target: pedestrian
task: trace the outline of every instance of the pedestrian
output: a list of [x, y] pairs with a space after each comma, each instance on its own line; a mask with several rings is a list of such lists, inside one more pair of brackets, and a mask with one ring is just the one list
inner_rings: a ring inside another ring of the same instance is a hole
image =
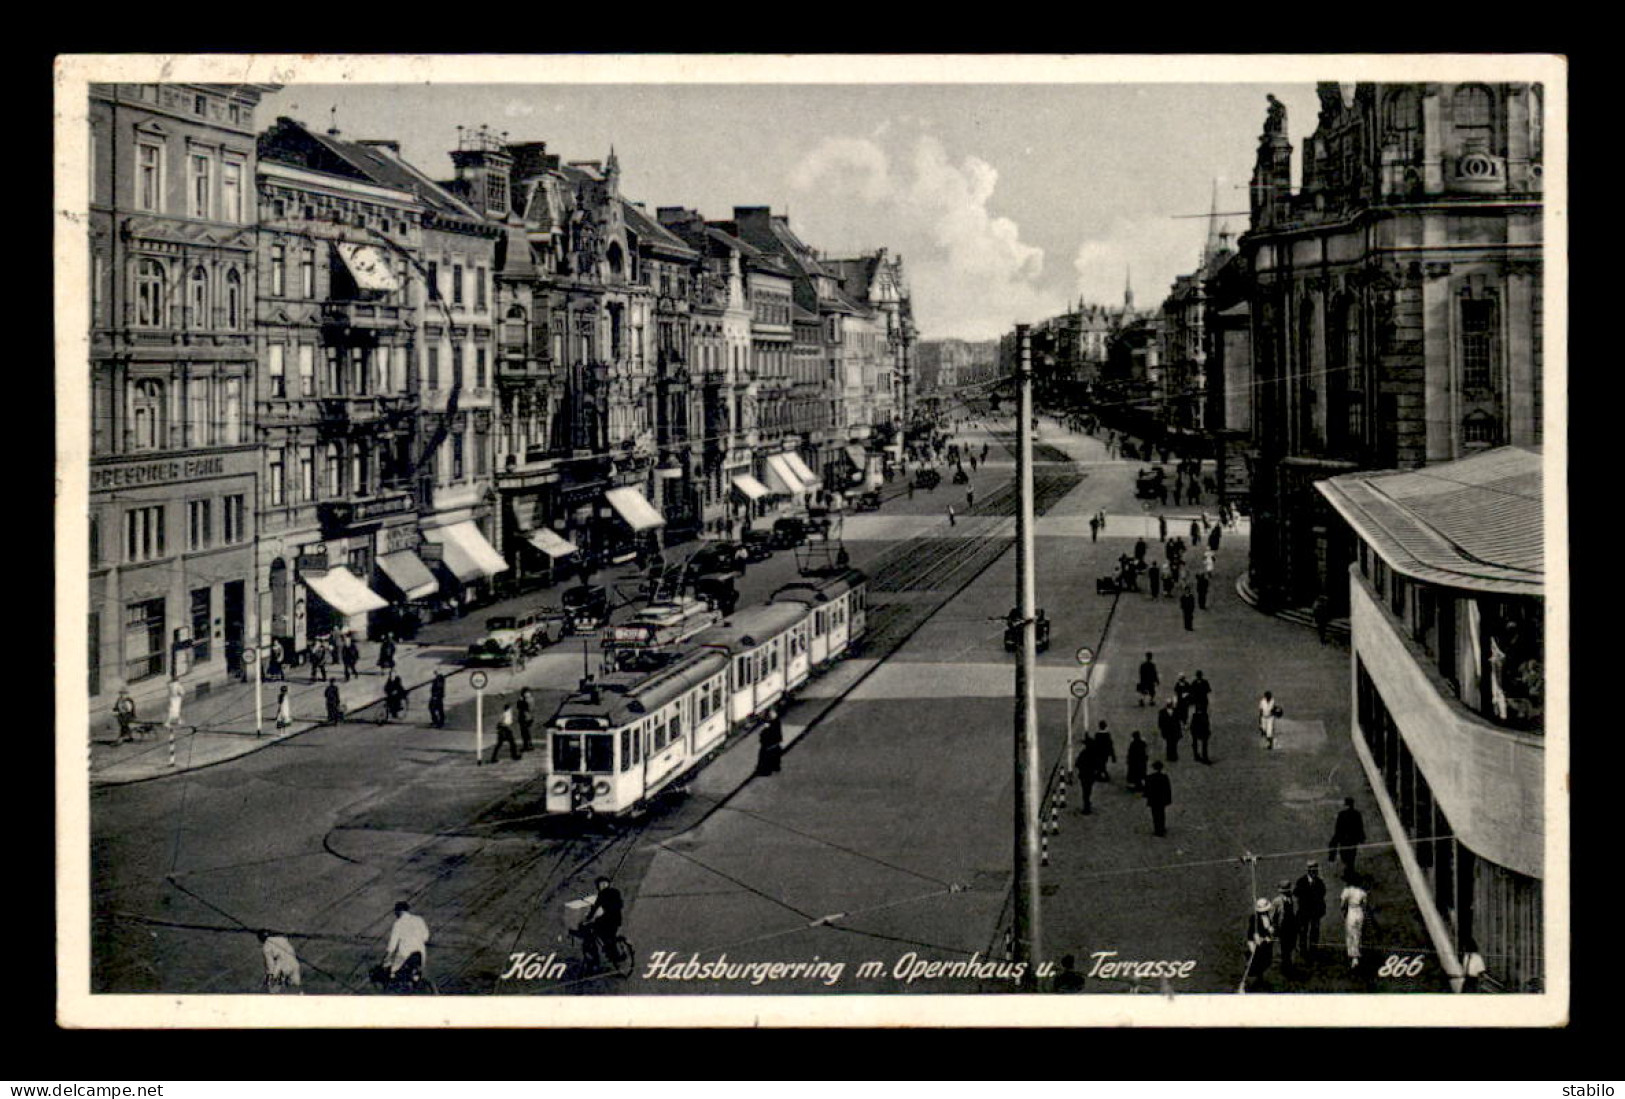
[[1317, 631], [1319, 643], [1323, 646], [1327, 644], [1330, 619], [1330, 606], [1327, 597], [1323, 594], [1316, 597], [1312, 606], [1312, 615]]
[[1328, 862], [1342, 861], [1342, 877], [1347, 881], [1354, 881], [1356, 859], [1360, 845], [1366, 843], [1366, 834], [1362, 817], [1352, 797], [1345, 797], [1344, 806], [1335, 819], [1333, 834], [1329, 842]]
[[296, 994], [302, 994], [300, 966], [292, 945], [285, 936], [262, 929], [256, 933], [262, 952], [265, 968], [263, 987], [268, 994], [284, 994], [291, 990]]
[[170, 679], [168, 690], [169, 703], [166, 724], [173, 729], [181, 724], [182, 710], [185, 690], [184, 686], [178, 678]]
[[1061, 960], [1061, 971], [1055, 978], [1054, 991], [1058, 993], [1080, 993], [1084, 991], [1085, 979], [1076, 969], [1076, 960], [1074, 955], [1066, 953]]
[[1184, 622], [1184, 629], [1188, 631], [1194, 631], [1194, 613], [1196, 609], [1196, 598], [1188, 582], [1181, 586], [1181, 594], [1179, 598], [1179, 603]]
[[1210, 715], [1204, 708], [1192, 712], [1190, 719], [1189, 730], [1192, 743], [1192, 752], [1194, 760], [1206, 764], [1211, 764], [1208, 752], [1208, 746], [1211, 735]]
[[1097, 513], [1099, 517], [1101, 529], [1103, 532], [1107, 527], [1107, 513], [1102, 509]]
[[329, 681], [324, 693], [324, 698], [326, 706], [326, 719], [329, 724], [339, 724], [343, 718], [343, 710], [339, 687], [336, 681]]
[[291, 704], [288, 685], [284, 684], [280, 687], [277, 702], [275, 723], [278, 730], [287, 729], [291, 724]]
[[1293, 883], [1293, 894], [1300, 938], [1298, 953], [1303, 960], [1310, 961], [1312, 951], [1317, 951], [1319, 946], [1320, 922], [1326, 911], [1326, 885], [1319, 875], [1318, 862], [1311, 860], [1306, 863], [1306, 872]]
[[1208, 609], [1207, 603], [1210, 586], [1209, 575], [1205, 572], [1196, 574], [1196, 595], [1199, 608], [1204, 611]]
[[1289, 978], [1295, 975], [1293, 960], [1294, 947], [1298, 936], [1296, 907], [1292, 893], [1291, 881], [1281, 880], [1278, 884], [1276, 896], [1271, 900], [1270, 914], [1279, 947], [1282, 974]]
[[135, 704], [125, 688], [121, 688], [113, 708], [119, 728], [119, 734], [118, 743], [124, 743], [131, 742], [135, 739], [133, 733], [135, 718]]
[[1275, 930], [1271, 917], [1271, 901], [1261, 897], [1254, 902], [1253, 912], [1249, 916], [1246, 936], [1247, 962], [1244, 972], [1243, 990], [1251, 983], [1255, 985], [1263, 980], [1263, 976], [1272, 961]]
[[281, 651], [281, 645], [274, 641], [271, 645], [267, 647], [267, 660], [264, 670], [264, 678], [269, 681], [284, 681], [286, 677]]
[[1143, 562], [1146, 555], [1147, 545], [1143, 537], [1137, 539], [1134, 545], [1133, 551], [1133, 555], [1136, 562]]
[[1484, 957], [1479, 951], [1475, 939], [1469, 935], [1463, 942], [1463, 952], [1461, 956], [1462, 972], [1460, 993], [1478, 993], [1481, 989], [1481, 981], [1487, 969]]
[[1190, 705], [1193, 712], [1207, 713], [1210, 705], [1212, 686], [1210, 681], [1206, 680], [1203, 672], [1199, 669], [1194, 672], [1193, 678], [1188, 685], [1188, 691], [1190, 698]]
[[359, 649], [357, 644], [352, 636], [347, 636], [341, 651], [342, 663], [346, 683], [358, 675]]
[[398, 674], [392, 672], [386, 681], [385, 688], [385, 710], [389, 720], [398, 720], [404, 717], [407, 706], [407, 692]]
[[955, 511], [951, 503], [947, 508], [947, 516], [951, 527], [952, 526], [956, 525], [956, 518]]
[[985, 463], [987, 459], [989, 451], [989, 446], [985, 441], [981, 449], [981, 461]]
[[974, 505], [974, 489], [967, 489], [966, 498], [967, 514], [971, 511]]
[[309, 656], [311, 671], [310, 682], [315, 682], [318, 678], [324, 680], [328, 678], [326, 673], [327, 649], [323, 642], [317, 641], [312, 645]]
[[1208, 547], [1211, 552], [1216, 553], [1219, 547], [1221, 539], [1221, 526], [1216, 523], [1208, 533]]
[[914, 499], [915, 489], [915, 485], [914, 481], [910, 480], [907, 487], [907, 495], [910, 500]]
[[781, 765], [783, 742], [783, 734], [782, 723], [778, 713], [774, 712], [761, 730], [759, 737], [759, 751], [756, 774], [765, 776], [779, 773]]
[[327, 642], [328, 650], [327, 657], [329, 667], [337, 668], [342, 666], [343, 647], [341, 643], [341, 635], [337, 630], [328, 635]]
[[1098, 542], [1099, 532], [1099, 522], [1097, 516], [1091, 516], [1089, 523], [1091, 531], [1091, 538], [1092, 542]]
[[1274, 749], [1277, 733], [1277, 721], [1283, 714], [1283, 709], [1276, 701], [1270, 691], [1265, 691], [1258, 705], [1260, 734], [1266, 741], [1267, 749]]
[[1162, 567], [1160, 563], [1153, 560], [1148, 567], [1149, 589], [1150, 596], [1154, 599], [1161, 598], [1162, 580]]
[[1178, 745], [1183, 736], [1183, 730], [1178, 714], [1176, 701], [1170, 698], [1158, 714], [1158, 728], [1165, 745], [1165, 759], [1169, 762], [1178, 762]]
[[1369, 893], [1356, 884], [1349, 884], [1341, 891], [1340, 902], [1344, 913], [1345, 947], [1351, 970], [1358, 969], [1361, 958], [1361, 940], [1367, 913], [1366, 909]]
[[1080, 786], [1080, 814], [1092, 814], [1092, 790], [1097, 778], [1093, 737], [1085, 730], [1081, 748], [1074, 761]]
[[1167, 520], [1165, 515], [1160, 514], [1157, 516], [1159, 533], [1158, 537], [1160, 542], [1166, 543], [1168, 538], [1167, 527]]
[[521, 688], [516, 705], [516, 715], [522, 751], [527, 752], [532, 751], [534, 747], [531, 736], [531, 730], [533, 718], [533, 710], [529, 686]]
[[1210, 577], [1213, 575], [1216, 565], [1216, 551], [1209, 547], [1204, 553], [1203, 572]]
[[1151, 652], [1147, 652], [1139, 670], [1139, 679], [1137, 688], [1139, 696], [1139, 705], [1144, 706], [1148, 701], [1154, 705], [1157, 689], [1160, 684], [1158, 672]]
[[1142, 790], [1145, 782], [1148, 758], [1148, 747], [1138, 730], [1131, 732], [1131, 739], [1126, 750], [1126, 779], [1129, 790], [1138, 792]]
[[1188, 720], [1191, 703], [1190, 695], [1191, 689], [1191, 683], [1184, 673], [1179, 673], [1173, 686], [1176, 715], [1182, 728]]
[[1105, 720], [1101, 720], [1094, 738], [1094, 755], [1098, 781], [1109, 782], [1108, 762], [1117, 762], [1114, 743]]
[[1191, 480], [1187, 487], [1187, 499], [1190, 504], [1195, 505], [1199, 505], [1201, 501], [1201, 487], [1193, 475]]
[[395, 643], [390, 635], [385, 634], [380, 645], [378, 660], [378, 668], [386, 675], [394, 669], [396, 649]]
[[431, 682], [428, 709], [431, 722], [435, 728], [443, 728], [445, 723], [445, 703], [446, 681], [443, 671], [437, 670]]
[[1158, 837], [1166, 837], [1166, 809], [1172, 800], [1170, 780], [1164, 772], [1164, 764], [1160, 761], [1155, 761], [1151, 764], [1152, 772], [1145, 780], [1145, 794], [1152, 816], [1154, 835]]
[[515, 717], [512, 702], [505, 704], [497, 725], [497, 739], [490, 762], [494, 764], [499, 756], [504, 742], [509, 746], [512, 761], [519, 761], [521, 756], [514, 732]]
[[977, 455], [973, 453], [970, 456], [971, 469], [973, 473], [977, 471], [978, 467], [978, 459]]

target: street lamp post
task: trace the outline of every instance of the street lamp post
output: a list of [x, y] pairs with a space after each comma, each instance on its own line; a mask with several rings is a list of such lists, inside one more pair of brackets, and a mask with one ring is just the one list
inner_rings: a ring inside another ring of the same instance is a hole
[[1014, 747], [1015, 811], [1014, 936], [1015, 961], [1024, 964], [1021, 986], [1027, 991], [1036, 990], [1036, 969], [1041, 947], [1040, 905], [1039, 770], [1036, 694], [1036, 603], [1034, 563], [1032, 440], [1032, 380], [1029, 326], [1017, 325], [1019, 395], [1016, 427], [1019, 503], [1017, 514], [1017, 580], [1020, 629], [1015, 681], [1016, 731]]

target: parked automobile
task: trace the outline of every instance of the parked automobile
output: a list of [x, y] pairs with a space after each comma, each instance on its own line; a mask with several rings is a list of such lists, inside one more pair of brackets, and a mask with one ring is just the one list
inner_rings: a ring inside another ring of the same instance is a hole
[[917, 487], [930, 490], [938, 486], [941, 481], [941, 473], [934, 469], [923, 469], [916, 474], [914, 483]]
[[770, 537], [772, 545], [776, 548], [792, 548], [803, 543], [807, 536], [807, 524], [805, 520], [795, 517], [788, 517], [775, 520]]
[[775, 547], [772, 534], [767, 531], [753, 529], [745, 532], [742, 536], [742, 548], [748, 561], [757, 562], [769, 559]]
[[609, 621], [610, 613], [609, 597], [607, 589], [601, 585], [582, 584], [566, 590], [561, 596], [568, 632], [577, 633], [602, 626]]
[[858, 496], [855, 503], [855, 510], [860, 512], [875, 511], [881, 507], [881, 494], [877, 491], [867, 491]]
[[742, 574], [744, 570], [742, 563], [743, 554], [740, 547], [736, 543], [725, 541], [716, 541], [703, 546], [688, 559], [687, 570], [690, 577], [713, 573], [724, 572]]
[[537, 610], [510, 615], [494, 616], [486, 620], [486, 633], [481, 639], [469, 646], [466, 664], [508, 665], [517, 658], [533, 655], [563, 635], [565, 625], [564, 616], [554, 611]]

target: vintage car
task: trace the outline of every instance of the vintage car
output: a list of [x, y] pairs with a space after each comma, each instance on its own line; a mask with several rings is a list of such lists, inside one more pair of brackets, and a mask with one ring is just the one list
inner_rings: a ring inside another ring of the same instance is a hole
[[769, 559], [775, 547], [772, 534], [768, 531], [752, 529], [744, 532], [741, 539], [741, 545], [747, 560], [753, 562], [757, 562]]
[[466, 662], [471, 665], [508, 665], [518, 658], [533, 655], [563, 635], [565, 623], [564, 616], [555, 611], [538, 610], [509, 615], [494, 616], [487, 619], [485, 636], [469, 646]]
[[686, 564], [687, 573], [691, 577], [720, 572], [742, 574], [744, 570], [742, 562], [744, 555], [737, 544], [727, 541], [716, 541], [704, 545], [689, 558]]
[[774, 548], [792, 548], [803, 543], [807, 537], [807, 521], [798, 517], [786, 517], [775, 520], [770, 537]]
[[867, 491], [857, 497], [854, 507], [856, 511], [864, 512], [880, 510], [881, 502], [881, 494], [877, 491]]
[[930, 468], [921, 470], [915, 475], [914, 483], [917, 487], [929, 490], [938, 486], [941, 481], [941, 475], [939, 471]]
[[561, 597], [563, 605], [567, 632], [577, 633], [603, 626], [610, 620], [610, 607], [608, 591], [601, 585], [582, 584], [566, 590]]
[[630, 618], [623, 626], [643, 629], [648, 635], [646, 643], [655, 646], [672, 645], [684, 640], [720, 621], [720, 615], [702, 599], [678, 599], [649, 604]]
[[1155, 466], [1148, 470], [1141, 470], [1136, 476], [1135, 486], [1136, 496], [1142, 499], [1157, 499], [1166, 497], [1165, 472], [1160, 466]]

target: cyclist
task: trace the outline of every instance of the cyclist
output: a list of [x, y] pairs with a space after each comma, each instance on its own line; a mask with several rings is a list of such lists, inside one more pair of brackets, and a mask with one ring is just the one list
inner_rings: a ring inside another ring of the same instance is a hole
[[384, 964], [378, 968], [384, 971], [382, 982], [393, 988], [412, 987], [422, 980], [430, 932], [427, 924], [421, 917], [411, 913], [409, 902], [399, 901], [394, 908], [396, 918], [391, 930]]
[[286, 937], [263, 929], [256, 933], [261, 946], [266, 970], [263, 984], [267, 992], [274, 994], [288, 993], [290, 989], [295, 993], [302, 993], [300, 965], [292, 945]]
[[599, 876], [596, 880], [597, 894], [581, 926], [587, 934], [586, 942], [596, 946], [600, 959], [614, 963], [618, 958], [617, 940], [622, 920], [624, 901], [621, 892], [614, 887], [607, 876]]

